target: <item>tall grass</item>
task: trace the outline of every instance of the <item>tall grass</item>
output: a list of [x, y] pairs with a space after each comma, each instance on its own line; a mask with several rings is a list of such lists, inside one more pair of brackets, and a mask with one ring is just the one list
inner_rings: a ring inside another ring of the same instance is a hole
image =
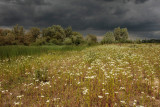
[[43, 53], [48, 53], [50, 51], [79, 51], [85, 48], [87, 46], [67, 46], [63, 45], [65, 46], [59, 46], [56, 45], [52, 46], [0, 46], [0, 59], [8, 58], [13, 57], [21, 56], [34, 55], [39, 55]]

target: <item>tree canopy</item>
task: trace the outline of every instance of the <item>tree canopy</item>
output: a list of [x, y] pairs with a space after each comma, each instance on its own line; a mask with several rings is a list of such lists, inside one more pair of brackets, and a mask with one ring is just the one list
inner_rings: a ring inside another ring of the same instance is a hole
[[[84, 39], [83, 35], [78, 32], [74, 31], [73, 31], [71, 26], [64, 28], [63, 27], [59, 25], [55, 25], [45, 28], [41, 29], [37, 27], [31, 27], [29, 30], [25, 31], [23, 27], [24, 26], [19, 26], [18, 24], [12, 27], [14, 28], [11, 29], [0, 29], [0, 45], [32, 45], [30, 44], [37, 45], [42, 45], [46, 44], [51, 45], [51, 44], [60, 45], [77, 45], [84, 44], [91, 45], [96, 44], [98, 43], [97, 36], [92, 34], [88, 34], [85, 39]], [[122, 42], [126, 41], [128, 38], [128, 32], [127, 28], [121, 28], [119, 27], [114, 29], [114, 32], [107, 32], [104, 36], [101, 42], [103, 44], [107, 43]]]
[[119, 28], [115, 28], [114, 31], [115, 40], [118, 41], [124, 41], [128, 39], [128, 32], [127, 28], [123, 28], [117, 27]]

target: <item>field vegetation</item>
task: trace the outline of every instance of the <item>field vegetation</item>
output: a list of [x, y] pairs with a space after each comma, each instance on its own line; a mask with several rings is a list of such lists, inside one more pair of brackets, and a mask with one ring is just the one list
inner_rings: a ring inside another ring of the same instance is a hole
[[[92, 47], [79, 47], [78, 49], [73, 47], [68, 47], [67, 51], [63, 51], [66, 46], [56, 47], [15, 47], [6, 47], [8, 48], [0, 47], [0, 48], [4, 53], [0, 55], [5, 57], [0, 60], [0, 106], [15, 106], [32, 107], [36, 106], [38, 107], [42, 106], [51, 107], [92, 107], [127, 107], [129, 106], [134, 107], [139, 106], [143, 107], [148, 107], [153, 106], [158, 107], [160, 103], [160, 45], [152, 44], [109, 44], [105, 45], [100, 45]], [[6, 56], [9, 50], [13, 56], [18, 54], [18, 57], [6, 57]], [[19, 50], [19, 48], [23, 50], [23, 55]], [[43, 53], [38, 55], [31, 53]], [[11, 49], [15, 49], [14, 51]]]
[[68, 51], [78, 51], [82, 50], [87, 47], [89, 47], [85, 45], [81, 46], [65, 45], [60, 46], [60, 45], [44, 46], [25, 46], [21, 45], [23, 46], [0, 46], [0, 59], [4, 59], [7, 58], [9, 59], [13, 57], [16, 58], [20, 56], [24, 56], [35, 55], [37, 56], [42, 54], [49, 53], [51, 51], [59, 51], [63, 52]]

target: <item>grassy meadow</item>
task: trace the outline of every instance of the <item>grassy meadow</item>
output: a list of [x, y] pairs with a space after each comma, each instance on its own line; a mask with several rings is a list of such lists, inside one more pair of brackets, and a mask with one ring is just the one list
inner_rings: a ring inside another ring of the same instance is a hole
[[20, 56], [35, 55], [39, 55], [47, 53], [49, 53], [49, 52], [54, 50], [55, 51], [60, 51], [64, 52], [67, 51], [71, 51], [75, 50], [79, 51], [87, 47], [88, 46], [69, 46], [65, 45], [59, 46], [60, 45], [46, 46], [25, 46], [21, 45], [23, 46], [0, 46], [0, 59], [10, 58], [14, 57], [16, 58]]
[[91, 47], [77, 47], [62, 46], [56, 47], [49, 46], [35, 47], [26, 47], [22, 46], [16, 47], [17, 46], [0, 47], [0, 107], [18, 106], [27, 107], [130, 107], [158, 107], [160, 104], [160, 45], [152, 44], [111, 44], [109, 45], [102, 45]]

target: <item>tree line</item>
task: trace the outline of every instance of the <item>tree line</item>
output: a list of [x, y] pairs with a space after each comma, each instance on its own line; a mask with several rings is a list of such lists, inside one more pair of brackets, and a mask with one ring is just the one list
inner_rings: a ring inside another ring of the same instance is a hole
[[[41, 30], [41, 29], [37, 27], [33, 27], [26, 31], [24, 30], [23, 26], [16, 25], [11, 29], [0, 29], [0, 45], [53, 45], [51, 44], [60, 45], [75, 45], [86, 44], [91, 45], [96, 44], [98, 43], [97, 38], [97, 36], [92, 34], [88, 34], [84, 39], [83, 35], [78, 32], [72, 30], [72, 27], [70, 26], [66, 28], [64, 28], [59, 25], [55, 25], [45, 28]], [[128, 39], [128, 32], [127, 28], [121, 28], [119, 27], [114, 29], [114, 32], [108, 32], [104, 35], [102, 40], [100, 43], [102, 44], [120, 42], [126, 42]]]
[[119, 28], [115, 28], [113, 32], [107, 32], [104, 36], [101, 42], [103, 44], [109, 43], [113, 43], [118, 42], [119, 43], [120, 42], [124, 43], [129, 42], [128, 37], [129, 33], [128, 35], [128, 29], [127, 28], [123, 28], [117, 27]]

